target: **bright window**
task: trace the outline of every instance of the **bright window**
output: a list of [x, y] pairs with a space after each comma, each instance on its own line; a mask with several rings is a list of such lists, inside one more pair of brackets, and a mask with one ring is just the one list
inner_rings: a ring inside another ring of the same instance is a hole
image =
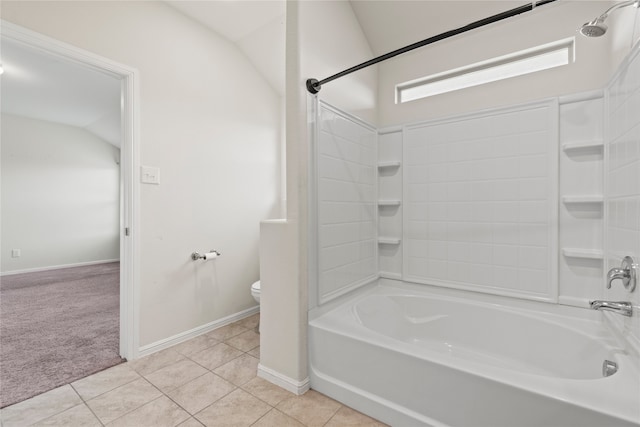
[[570, 64], [574, 59], [574, 38], [569, 38], [484, 61], [396, 85], [396, 103], [401, 103], [492, 82]]

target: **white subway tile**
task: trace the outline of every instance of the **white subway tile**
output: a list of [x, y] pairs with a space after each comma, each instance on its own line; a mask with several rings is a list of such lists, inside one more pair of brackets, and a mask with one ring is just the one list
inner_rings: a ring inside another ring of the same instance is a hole
[[492, 256], [493, 264], [497, 266], [503, 266], [516, 268], [518, 265], [518, 255], [517, 246], [507, 245], [494, 245], [493, 247]]
[[538, 177], [546, 177], [548, 174], [548, 156], [530, 156], [528, 157], [520, 157], [519, 162], [519, 176], [523, 178]]
[[502, 180], [500, 181], [493, 181], [492, 184], [493, 189], [492, 200], [499, 201], [515, 201], [519, 200], [519, 180]]
[[519, 212], [520, 222], [529, 223], [548, 223], [550, 215], [550, 211], [549, 206], [547, 201], [520, 201], [520, 207]]

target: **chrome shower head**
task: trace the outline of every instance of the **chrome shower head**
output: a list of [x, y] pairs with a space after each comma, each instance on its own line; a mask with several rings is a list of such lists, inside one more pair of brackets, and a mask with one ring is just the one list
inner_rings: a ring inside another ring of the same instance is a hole
[[601, 15], [593, 20], [586, 23], [581, 26], [578, 30], [582, 35], [589, 37], [598, 37], [603, 36], [606, 32], [608, 28], [604, 23], [604, 22], [612, 11], [616, 9], [632, 5], [637, 8], [640, 7], [640, 0], [629, 0], [614, 5], [609, 8]]
[[600, 18], [597, 18], [593, 20], [584, 24], [579, 28], [579, 32], [583, 35], [587, 37], [598, 37], [603, 36], [606, 32], [608, 28]]

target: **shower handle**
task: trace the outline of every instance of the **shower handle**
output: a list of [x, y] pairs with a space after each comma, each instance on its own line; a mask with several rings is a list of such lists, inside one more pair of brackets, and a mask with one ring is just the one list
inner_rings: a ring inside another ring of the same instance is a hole
[[607, 279], [606, 288], [609, 289], [611, 288], [611, 283], [617, 279], [621, 279], [625, 288], [630, 292], [634, 292], [636, 285], [636, 270], [637, 265], [631, 257], [626, 256], [623, 260], [620, 268], [613, 268], [609, 271], [607, 275]]

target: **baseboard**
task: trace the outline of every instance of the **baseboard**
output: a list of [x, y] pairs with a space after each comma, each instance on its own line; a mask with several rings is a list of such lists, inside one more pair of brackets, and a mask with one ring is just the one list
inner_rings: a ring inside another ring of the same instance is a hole
[[301, 381], [297, 381], [271, 369], [259, 364], [257, 374], [258, 376], [280, 387], [297, 395], [301, 395], [310, 389], [310, 382], [308, 377]]
[[111, 263], [120, 261], [120, 259], [113, 259], [109, 260], [104, 260], [92, 261], [77, 263], [52, 266], [32, 268], [5, 272], [0, 272], [0, 277], [27, 273], [40, 272], [54, 270], [95, 265]]
[[259, 304], [253, 307], [223, 318], [175, 335], [155, 342], [144, 346], [139, 347], [138, 358], [148, 355], [173, 346], [214, 330], [221, 327], [245, 318], [259, 312]]

